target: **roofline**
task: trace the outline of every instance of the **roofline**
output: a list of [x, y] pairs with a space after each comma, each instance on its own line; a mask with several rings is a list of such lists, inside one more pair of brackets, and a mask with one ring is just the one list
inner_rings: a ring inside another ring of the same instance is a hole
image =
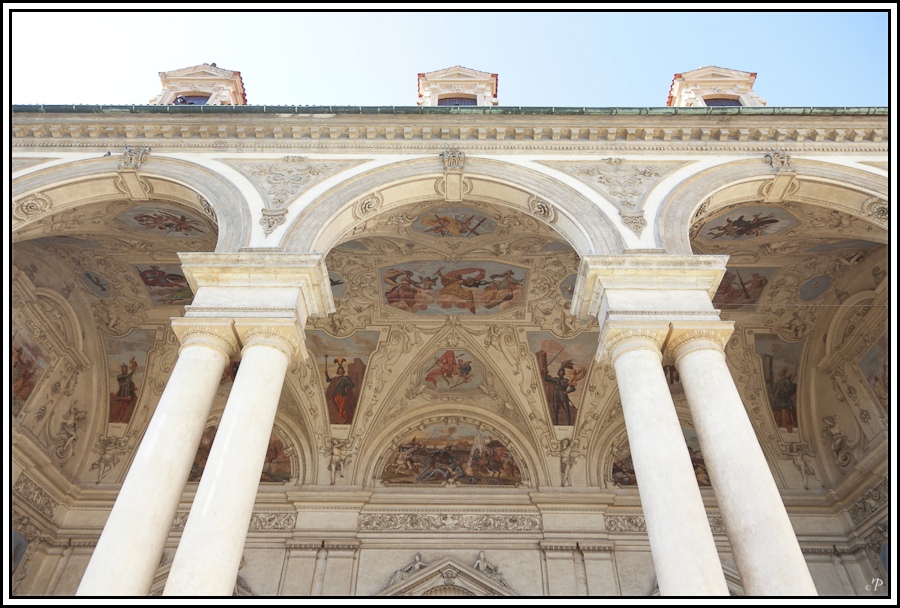
[[445, 114], [478, 115], [642, 115], [646, 116], [681, 115], [685, 116], [722, 115], [773, 116], [874, 115], [888, 115], [888, 106], [856, 107], [819, 107], [809, 106], [787, 107], [754, 107], [732, 106], [686, 107], [536, 107], [472, 106], [329, 106], [307, 105], [103, 105], [59, 104], [17, 104], [11, 106], [13, 114], [185, 114], [292, 114], [299, 115], [322, 114], [364, 114], [410, 115]]

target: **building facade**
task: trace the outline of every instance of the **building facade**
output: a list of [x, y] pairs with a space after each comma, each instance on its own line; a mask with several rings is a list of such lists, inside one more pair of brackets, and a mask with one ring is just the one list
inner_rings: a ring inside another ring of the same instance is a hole
[[144, 106], [14, 106], [12, 130], [12, 592], [17, 595], [521, 595], [884, 595], [887, 589], [889, 376], [888, 343], [888, 117], [886, 108], [771, 108], [752, 91], [756, 74], [711, 67], [675, 75], [666, 108], [498, 108], [497, 75], [459, 67], [420, 75], [417, 107], [248, 106], [240, 74], [207, 64], [160, 74], [164, 91]]

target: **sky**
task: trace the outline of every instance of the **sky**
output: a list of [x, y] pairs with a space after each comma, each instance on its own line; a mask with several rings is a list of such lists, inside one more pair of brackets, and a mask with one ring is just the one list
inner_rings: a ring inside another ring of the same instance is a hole
[[[706, 12], [595, 12], [573, 11], [539, 12], [378, 12], [334, 11], [334, 5], [290, 4], [286, 6], [329, 7], [315, 12], [258, 11], [274, 5], [253, 4], [257, 12], [205, 12], [188, 10], [195, 4], [128, 4], [134, 12], [63, 11], [63, 4], [4, 4], [4, 24], [10, 35], [8, 102], [16, 104], [145, 104], [161, 90], [158, 73], [206, 63], [241, 72], [250, 105], [309, 105], [412, 106], [417, 100], [417, 74], [458, 65], [499, 74], [498, 96], [501, 106], [601, 107], [664, 106], [673, 74], [711, 65], [758, 73], [754, 91], [772, 106], [888, 106], [889, 58], [894, 53], [889, 28], [896, 19], [882, 4], [852, 4], [856, 12]], [[461, 8], [501, 6], [482, 3], [453, 5]], [[166, 8], [153, 13], [140, 10], [147, 6]], [[577, 6], [618, 6], [597, 3]], [[787, 7], [798, 5], [745, 5]]]

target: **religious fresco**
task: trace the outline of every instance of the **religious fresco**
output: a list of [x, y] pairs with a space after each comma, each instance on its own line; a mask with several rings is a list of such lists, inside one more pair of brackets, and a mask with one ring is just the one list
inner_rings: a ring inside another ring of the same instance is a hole
[[317, 365], [325, 386], [325, 395], [330, 424], [351, 424], [356, 410], [369, 358], [377, 346], [379, 332], [371, 331], [358, 331], [348, 338], [335, 338], [320, 330], [306, 330], [307, 346]]
[[523, 304], [527, 270], [500, 263], [483, 261], [471, 261], [451, 263], [440, 261], [405, 262], [402, 266], [381, 269], [381, 276], [385, 286], [384, 296], [385, 302], [392, 307], [412, 313], [423, 312], [427, 315], [470, 314], [488, 314], [506, 311]]
[[427, 387], [440, 392], [447, 392], [457, 390], [461, 391], [476, 388], [484, 380], [484, 365], [466, 350], [444, 350], [434, 354], [433, 363], [426, 363], [423, 367], [423, 382]]
[[81, 271], [81, 279], [83, 284], [92, 294], [101, 299], [109, 297], [111, 293], [111, 288], [109, 282], [103, 277], [97, 273], [92, 271]]
[[777, 268], [761, 267], [736, 267], [727, 268], [722, 280], [713, 298], [713, 304], [722, 310], [737, 309], [750, 304], [754, 304], [758, 301], [766, 286], [778, 270]]
[[437, 485], [449, 483], [488, 485], [518, 485], [522, 480], [520, 467], [506, 445], [486, 432], [466, 423], [448, 424], [440, 422], [412, 432], [405, 437], [391, 455], [382, 473], [382, 481], [394, 484], [414, 484]]
[[346, 291], [346, 283], [341, 275], [330, 270], [328, 274], [330, 286], [332, 291], [333, 299], [336, 300], [340, 299]]
[[10, 574], [13, 574], [22, 560], [28, 547], [29, 543], [14, 527], [11, 531], [10, 564]]
[[560, 292], [563, 296], [565, 300], [569, 301], [573, 298], [576, 280], [578, 275], [573, 273], [567, 276], [559, 285]]
[[[281, 438], [273, 431], [268, 444], [262, 471], [259, 482], [282, 483], [289, 481], [292, 476], [292, 467], [290, 457]], [[204, 431], [188, 478], [188, 482], [196, 482], [200, 480], [205, 467], [217, 432], [218, 425], [207, 427]]]
[[147, 368], [148, 353], [154, 345], [156, 331], [136, 329], [126, 336], [117, 338], [104, 336], [110, 392], [108, 423], [114, 424], [129, 424], [140, 396], [141, 387]]
[[813, 277], [806, 281], [799, 289], [799, 296], [802, 301], [811, 301], [817, 299], [827, 291], [831, 287], [832, 279], [828, 274], [822, 274]]
[[700, 234], [709, 239], [744, 240], [761, 236], [774, 234], [797, 223], [795, 219], [785, 212], [775, 207], [761, 206], [751, 206], [738, 209], [730, 209], [725, 213], [707, 222]]
[[481, 212], [465, 207], [450, 206], [430, 210], [419, 215], [411, 226], [413, 231], [424, 235], [454, 238], [467, 238], [481, 236], [493, 233], [496, 228], [496, 222]]
[[[616, 451], [612, 466], [611, 481], [616, 487], [637, 487], [638, 481], [634, 469], [629, 444], [627, 440]], [[690, 457], [695, 476], [700, 487], [710, 487], [711, 484], [696, 432], [691, 428], [682, 425], [682, 430]]]
[[179, 264], [153, 265], [140, 264], [135, 266], [143, 282], [148, 290], [153, 305], [183, 305], [190, 304], [193, 298], [193, 294]]
[[761, 358], [767, 397], [777, 426], [791, 433], [798, 430], [796, 406], [799, 363], [805, 341], [788, 342], [773, 334], [755, 334], [755, 353]]
[[174, 237], [191, 237], [202, 236], [210, 232], [211, 228], [208, 222], [203, 218], [176, 206], [164, 204], [143, 204], [130, 207], [116, 218], [131, 229], [138, 232], [149, 232]]
[[885, 332], [875, 342], [862, 358], [859, 363], [860, 370], [882, 406], [887, 410], [890, 392], [890, 375], [888, 354], [887, 333]]
[[12, 367], [11, 390], [13, 399], [12, 406], [12, 416], [17, 417], [24, 407], [45, 371], [49, 366], [46, 356], [41, 346], [27, 329], [21, 326], [14, 326], [11, 343], [12, 355]]
[[548, 405], [551, 419], [554, 425], [573, 425], [583, 393], [582, 385], [598, 348], [598, 333], [583, 333], [573, 339], [560, 339], [547, 332], [528, 332], [529, 347], [536, 357], [546, 400]]

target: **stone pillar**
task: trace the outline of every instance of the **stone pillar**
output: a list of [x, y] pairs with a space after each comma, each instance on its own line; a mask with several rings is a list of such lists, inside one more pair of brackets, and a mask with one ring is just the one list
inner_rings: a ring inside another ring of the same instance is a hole
[[615, 370], [647, 530], [661, 595], [728, 595], [728, 590], [697, 481], [661, 363], [661, 346], [669, 327], [662, 323], [608, 322], [600, 341], [609, 351]]
[[666, 350], [674, 359], [688, 402], [709, 475], [744, 588], [748, 595], [818, 595], [779, 492], [725, 360], [724, 346], [733, 329], [733, 322], [673, 322]]
[[169, 574], [164, 595], [189, 596], [229, 596], [233, 591], [281, 392], [289, 364], [300, 352], [302, 337], [296, 324], [289, 320], [259, 320], [237, 319], [234, 324], [243, 345], [241, 363], [234, 382]]
[[237, 352], [237, 342], [230, 320], [177, 318], [172, 320], [172, 326], [182, 343], [178, 359], [142, 440], [77, 591], [78, 595], [140, 596], [148, 594], [160, 561], [216, 391], [229, 358]]

